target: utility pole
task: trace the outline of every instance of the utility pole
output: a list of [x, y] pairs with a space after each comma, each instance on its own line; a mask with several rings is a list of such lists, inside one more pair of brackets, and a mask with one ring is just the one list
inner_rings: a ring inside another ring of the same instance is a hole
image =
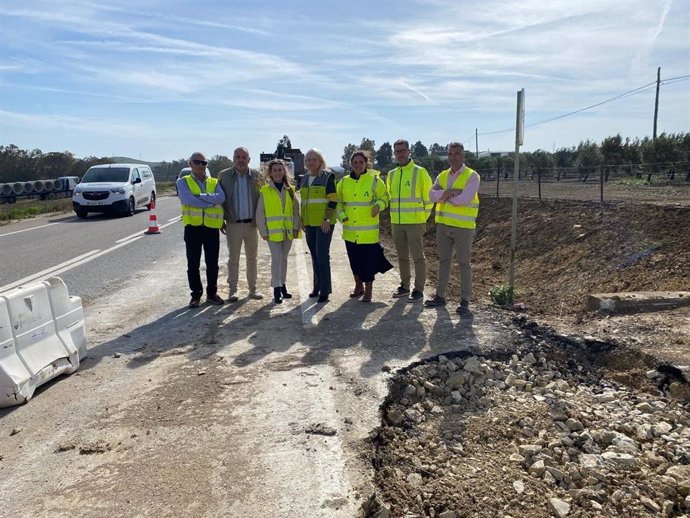
[[511, 230], [510, 278], [510, 291], [511, 289], [510, 303], [513, 304], [515, 273], [515, 264], [517, 232], [517, 212], [518, 194], [519, 172], [519, 155], [520, 147], [524, 141], [524, 101], [525, 91], [524, 88], [517, 92], [516, 126], [515, 137], [515, 149], [514, 164], [513, 187], [512, 219]]
[[[654, 121], [653, 128], [653, 133], [654, 159], [655, 162], [654, 171], [657, 175], [659, 172], [659, 168], [657, 151], [656, 147], [657, 131], [658, 107], [659, 102], [660, 84], [660, 73], [661, 67], [658, 67], [657, 72], [656, 94], [655, 101]], [[653, 173], [649, 172], [648, 177], [648, 182], [651, 182], [652, 174]]]
[[658, 108], [659, 103], [660, 83], [660, 73], [661, 67], [658, 67], [657, 74], [656, 90], [655, 107], [654, 113], [653, 136], [653, 140], [655, 141], [657, 137], [657, 130]]
[[478, 130], [479, 129], [475, 128], [475, 144], [476, 156], [477, 160], [479, 158], [478, 145]]

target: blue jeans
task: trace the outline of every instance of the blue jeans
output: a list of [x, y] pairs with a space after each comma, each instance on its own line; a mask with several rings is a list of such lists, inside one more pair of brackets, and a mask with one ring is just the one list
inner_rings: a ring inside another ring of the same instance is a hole
[[305, 229], [306, 241], [311, 255], [313, 271], [313, 288], [312, 292], [324, 296], [331, 294], [332, 290], [331, 282], [330, 259], [330, 248], [333, 232], [333, 225], [329, 233], [324, 233], [320, 227], [308, 226]]

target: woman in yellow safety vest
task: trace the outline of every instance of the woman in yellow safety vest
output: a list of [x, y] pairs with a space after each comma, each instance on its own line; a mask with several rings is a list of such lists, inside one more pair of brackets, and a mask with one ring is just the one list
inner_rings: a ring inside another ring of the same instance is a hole
[[384, 180], [368, 172], [368, 157], [361, 149], [352, 154], [350, 161], [352, 172], [338, 183], [337, 188], [338, 201], [336, 215], [343, 225], [343, 233], [351, 269], [355, 279], [355, 287], [350, 297], [362, 297], [362, 302], [370, 302], [372, 297], [372, 287], [376, 273], [385, 273], [394, 267], [386, 258], [379, 242], [379, 212], [388, 206], [388, 195]]
[[282, 300], [292, 298], [286, 287], [287, 262], [293, 238], [299, 237], [301, 224], [299, 204], [293, 187], [290, 185], [284, 161], [275, 159], [268, 163], [268, 181], [261, 189], [256, 211], [256, 222], [260, 236], [267, 241], [271, 255], [271, 271], [272, 279], [271, 284], [274, 290], [274, 303], [281, 304]]
[[328, 296], [332, 292], [330, 262], [330, 248], [335, 220], [335, 211], [337, 200], [335, 176], [333, 172], [326, 171], [327, 165], [322, 153], [317, 149], [310, 149], [305, 155], [305, 165], [309, 174], [302, 177], [300, 192], [301, 205], [302, 227], [305, 232], [306, 240], [311, 256], [313, 272], [313, 288], [308, 297], [318, 297], [317, 302], [322, 303], [328, 302]]

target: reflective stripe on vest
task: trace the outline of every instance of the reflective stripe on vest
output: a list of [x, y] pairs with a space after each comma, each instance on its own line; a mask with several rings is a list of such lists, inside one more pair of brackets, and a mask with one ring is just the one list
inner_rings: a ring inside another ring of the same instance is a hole
[[406, 224], [425, 223], [429, 215], [429, 211], [425, 207], [424, 202], [424, 198], [417, 194], [417, 186], [418, 174], [420, 167], [415, 164], [412, 170], [412, 175], [410, 181], [403, 186], [403, 182], [406, 176], [406, 172], [400, 166], [392, 170], [388, 174], [388, 180], [390, 200], [390, 207], [391, 223], [396, 224]]
[[286, 189], [285, 196], [285, 204], [283, 205], [280, 195], [276, 188], [268, 185], [262, 187], [260, 192], [263, 198], [268, 232], [270, 241], [280, 242], [284, 240], [287, 232], [287, 239], [293, 239], [293, 202], [291, 194]]
[[[327, 206], [330, 201], [326, 193], [326, 189], [329, 178], [334, 173], [323, 173], [315, 177], [311, 185], [308, 184], [309, 177], [305, 176], [302, 181], [302, 185], [300, 189], [302, 222], [304, 226], [320, 226], [322, 222], [325, 218]], [[329, 220], [331, 224], [335, 224], [335, 214]], [[336, 201], [337, 194], [332, 193], [333, 201]]]
[[[346, 175], [338, 184], [339, 203], [338, 208], [338, 217], [343, 223], [343, 240], [362, 244], [377, 243], [379, 239], [379, 215], [371, 216], [372, 207], [378, 203], [376, 193], [379, 177], [369, 174], [363, 174], [358, 181]], [[370, 201], [359, 201], [368, 197]]]
[[[437, 223], [455, 227], [472, 229], [476, 228], [476, 220], [479, 208], [479, 201], [478, 194], [475, 195], [470, 206], [457, 206], [450, 203], [437, 203], [435, 219]], [[470, 177], [475, 171], [465, 166], [465, 170], [458, 177], [450, 188], [455, 189], [464, 189], [467, 182]], [[450, 168], [441, 172], [438, 177], [437, 181], [440, 187], [444, 190], [449, 189], [448, 182], [450, 172]]]
[[[219, 229], [223, 226], [224, 212], [222, 206], [218, 205], [204, 209], [182, 204], [182, 218], [184, 225], [199, 226], [204, 226], [210, 228]], [[190, 191], [193, 195], [197, 195], [201, 194], [201, 190], [198, 184], [191, 175], [186, 175], [185, 180]], [[205, 183], [205, 193], [214, 193], [218, 183], [218, 179], [211, 177], [207, 177]]]

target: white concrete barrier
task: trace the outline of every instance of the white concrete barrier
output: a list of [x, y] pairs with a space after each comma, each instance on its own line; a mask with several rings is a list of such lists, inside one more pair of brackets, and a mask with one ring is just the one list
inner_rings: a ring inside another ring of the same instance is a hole
[[32, 397], [37, 387], [62, 374], [75, 372], [87, 353], [83, 310], [80, 297], [69, 296], [66, 285], [60, 278], [54, 277], [31, 285], [19, 287], [0, 294], [0, 408], [24, 403]]

